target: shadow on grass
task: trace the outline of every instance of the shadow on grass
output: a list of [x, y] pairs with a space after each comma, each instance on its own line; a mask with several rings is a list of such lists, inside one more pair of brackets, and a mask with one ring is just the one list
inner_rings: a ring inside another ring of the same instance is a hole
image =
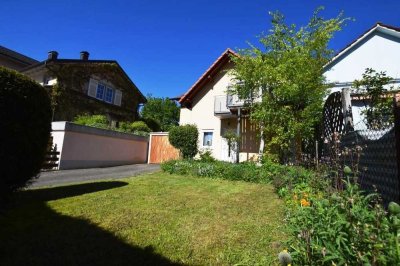
[[127, 244], [106, 230], [102, 229], [86, 220], [70, 217], [56, 212], [47, 206], [46, 201], [81, 195], [88, 193], [115, 188], [128, 185], [124, 182], [97, 182], [84, 184], [24, 191], [17, 193], [15, 206], [0, 217], [0, 265], [179, 265], [155, 253], [152, 247], [142, 248]]

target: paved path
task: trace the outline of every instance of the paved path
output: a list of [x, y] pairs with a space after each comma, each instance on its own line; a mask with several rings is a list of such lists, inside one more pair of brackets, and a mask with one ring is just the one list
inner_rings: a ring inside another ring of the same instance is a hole
[[33, 184], [29, 187], [34, 187], [53, 186], [65, 184], [83, 182], [99, 180], [106, 179], [118, 179], [122, 178], [135, 176], [144, 173], [149, 173], [157, 171], [160, 169], [160, 165], [148, 164], [136, 164], [134, 165], [129, 165], [113, 167], [102, 168], [80, 169], [70, 170], [50, 171], [41, 173], [39, 178], [35, 180]]

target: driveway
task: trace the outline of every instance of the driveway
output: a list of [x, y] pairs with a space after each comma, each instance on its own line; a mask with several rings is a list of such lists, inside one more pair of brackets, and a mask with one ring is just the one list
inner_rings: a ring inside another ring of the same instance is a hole
[[34, 180], [34, 181], [30, 186], [31, 188], [47, 186], [55, 186], [64, 184], [84, 182], [108, 179], [117, 179], [135, 176], [141, 174], [154, 172], [160, 169], [160, 165], [150, 164], [137, 164], [133, 165], [127, 165], [114, 167], [100, 168], [81, 169], [69, 170], [65, 170], [42, 172], [39, 177], [40, 178]]

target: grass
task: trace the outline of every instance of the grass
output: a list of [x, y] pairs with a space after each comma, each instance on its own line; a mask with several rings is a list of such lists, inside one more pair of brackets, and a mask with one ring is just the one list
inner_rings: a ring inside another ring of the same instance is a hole
[[281, 248], [278, 243], [284, 239], [283, 204], [278, 198], [270, 185], [201, 178], [186, 177], [171, 175], [160, 172], [118, 181], [107, 181], [24, 191], [17, 194], [13, 207], [0, 216], [0, 265], [172, 265], [176, 264], [205, 265], [277, 265], [277, 254]]

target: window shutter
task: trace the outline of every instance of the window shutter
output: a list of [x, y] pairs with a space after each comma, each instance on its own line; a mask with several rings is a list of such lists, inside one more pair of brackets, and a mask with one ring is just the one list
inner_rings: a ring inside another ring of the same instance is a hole
[[121, 106], [122, 96], [122, 92], [119, 90], [115, 90], [114, 103], [116, 105]]
[[90, 97], [94, 97], [95, 99], [96, 95], [97, 88], [98, 82], [96, 80], [92, 79], [90, 79], [88, 90], [88, 94]]

